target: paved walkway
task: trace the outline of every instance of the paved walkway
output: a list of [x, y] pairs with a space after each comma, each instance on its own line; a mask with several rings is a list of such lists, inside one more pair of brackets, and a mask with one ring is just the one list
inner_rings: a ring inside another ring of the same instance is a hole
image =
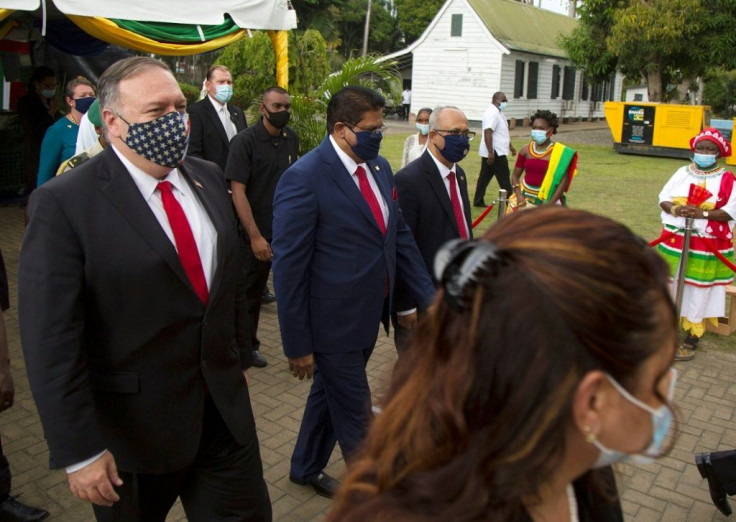
[[[670, 455], [654, 464], [643, 466], [620, 465], [619, 470], [626, 519], [632, 521], [700, 522], [725, 520], [711, 504], [705, 481], [701, 480], [692, 458], [694, 452], [736, 448], [736, 413], [734, 401], [736, 394], [736, 355], [719, 352], [698, 353], [694, 361], [678, 365], [680, 376], [676, 395], [679, 407], [680, 437]], [[24, 213], [22, 207], [0, 207], [0, 245], [9, 271], [12, 307], [6, 318], [10, 341], [11, 363], [16, 385], [16, 403], [12, 409], [0, 415], [0, 436], [13, 473], [13, 493], [26, 503], [48, 509], [54, 521], [79, 522], [93, 520], [90, 506], [70, 496], [63, 471], [48, 471], [48, 455], [36, 409], [29, 390], [19, 341], [15, 283], [20, 242], [22, 238]], [[268, 368], [252, 370], [252, 395], [265, 471], [273, 505], [275, 522], [321, 521], [329, 502], [312, 493], [310, 489], [292, 484], [288, 481], [289, 460], [299, 425], [309, 383], [296, 381], [290, 376], [282, 354], [275, 305], [264, 306], [261, 328], [262, 351], [269, 361]], [[395, 357], [392, 339], [379, 335], [379, 341], [368, 368], [369, 380], [377, 394], [388, 379]], [[335, 458], [327, 471], [339, 476], [344, 469], [341, 459]], [[186, 521], [181, 506], [175, 506], [168, 521]]]

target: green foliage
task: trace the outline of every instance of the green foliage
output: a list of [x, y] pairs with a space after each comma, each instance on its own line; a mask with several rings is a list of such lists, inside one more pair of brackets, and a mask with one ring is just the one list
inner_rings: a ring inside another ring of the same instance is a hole
[[424, 31], [444, 3], [444, 0], [394, 0], [394, 4], [397, 12], [398, 24], [401, 31], [405, 39], [405, 43], [409, 44], [416, 40]]
[[325, 39], [319, 31], [313, 29], [309, 29], [302, 33], [295, 31], [289, 32], [289, 92], [293, 94], [313, 92], [330, 72], [327, 55], [327, 45]]
[[332, 95], [347, 85], [363, 85], [371, 88], [392, 91], [396, 89], [400, 81], [393, 62], [376, 62], [376, 57], [368, 56], [347, 60], [341, 70], [327, 77], [317, 89], [308, 95], [291, 95], [292, 115], [290, 126], [299, 134], [301, 156], [319, 144], [326, 135], [325, 117], [327, 106]]
[[227, 66], [230, 70], [233, 78], [234, 88], [233, 103], [242, 107], [246, 107], [253, 101], [259, 100], [262, 92], [276, 83], [275, 76], [275, 53], [269, 37], [265, 32], [255, 31], [251, 37], [245, 37], [226, 47], [222, 55], [218, 58], [217, 63]]
[[201, 88], [196, 86], [180, 82], [179, 81], [179, 85], [184, 95], [187, 100], [187, 104], [190, 105], [194, 103], [199, 100]]
[[736, 70], [727, 71], [723, 69], [719, 68], [709, 70], [705, 78], [705, 84], [703, 94], [705, 104], [710, 105], [715, 114], [728, 118], [733, 118], [736, 113], [734, 109], [736, 106]]

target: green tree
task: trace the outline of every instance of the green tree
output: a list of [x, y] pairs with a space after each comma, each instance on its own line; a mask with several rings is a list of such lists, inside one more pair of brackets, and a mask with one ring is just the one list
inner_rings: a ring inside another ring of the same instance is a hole
[[299, 93], [309, 93], [316, 89], [324, 80], [330, 72], [327, 55], [327, 45], [325, 39], [319, 31], [312, 29], [303, 32], [291, 31], [289, 35], [289, 73], [290, 81], [289, 90], [292, 94]]
[[275, 53], [271, 42], [267, 34], [256, 30], [251, 37], [244, 37], [228, 46], [216, 62], [226, 66], [230, 69], [233, 78], [234, 88], [233, 103], [242, 107], [247, 107], [254, 101], [259, 100], [262, 92], [276, 83], [275, 76]]
[[705, 84], [703, 93], [704, 103], [711, 106], [714, 113], [729, 118], [734, 117], [736, 104], [736, 70], [725, 70], [720, 68], [716, 68], [708, 71], [705, 77]]
[[663, 101], [664, 90], [667, 86], [666, 80], [673, 71], [679, 71], [685, 78], [698, 69], [687, 49], [693, 45], [699, 33], [698, 23], [701, 12], [700, 0], [635, 0], [626, 8], [617, 10], [614, 16], [615, 21], [607, 42], [609, 52], [618, 57], [618, 64], [624, 74], [631, 76], [640, 75], [646, 79], [650, 101]]
[[444, 0], [394, 0], [394, 4], [396, 9], [399, 29], [403, 35], [407, 45], [413, 42], [422, 34], [444, 3]]

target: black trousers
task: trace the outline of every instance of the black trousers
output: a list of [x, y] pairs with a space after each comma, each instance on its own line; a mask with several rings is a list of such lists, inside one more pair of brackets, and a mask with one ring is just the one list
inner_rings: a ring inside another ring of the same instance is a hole
[[717, 476], [720, 480], [728, 495], [736, 495], [736, 450], [728, 450], [728, 451], [711, 452], [711, 464]]
[[250, 246], [250, 242], [246, 237], [242, 242], [246, 288], [246, 296], [247, 304], [246, 311], [248, 315], [248, 322], [250, 326], [250, 333], [249, 337], [252, 351], [260, 350], [260, 342], [257, 336], [257, 332], [264, 289], [266, 288], [271, 267], [271, 262], [259, 261], [255, 256]]
[[473, 204], [476, 206], [483, 206], [485, 194], [487, 187], [494, 175], [495, 175], [500, 188], [507, 190], [507, 196], [511, 196], [510, 172], [508, 162], [508, 158], [506, 155], [500, 156], [494, 151], [494, 165], [488, 165], [486, 161], [487, 158], [481, 157], [481, 168], [476, 187]]
[[246, 522], [271, 522], [272, 518], [270, 499], [264, 478], [258, 443], [255, 432], [252, 441], [243, 447], [233, 438], [210, 397], [206, 400], [204, 425], [199, 450], [194, 462], [187, 468], [179, 471], [158, 475], [118, 472], [124, 484], [116, 490], [121, 499], [112, 507], [92, 506], [98, 522], [163, 522], [178, 496], [180, 497], [189, 522], [241, 521]]
[[0, 502], [7, 498], [10, 493], [11, 489], [11, 474], [9, 465], [8, 461], [3, 452], [1, 440], [0, 441]]

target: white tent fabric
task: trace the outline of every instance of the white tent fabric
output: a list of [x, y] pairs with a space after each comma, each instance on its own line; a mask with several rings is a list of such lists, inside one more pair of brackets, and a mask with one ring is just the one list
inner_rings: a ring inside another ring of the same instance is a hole
[[[197, 25], [217, 25], [224, 22], [224, 13], [229, 14], [235, 23], [242, 28], [254, 29], [287, 30], [295, 28], [297, 24], [295, 11], [289, 9], [288, 0], [215, 0], [182, 2], [182, 0], [130, 0], [126, 1], [116, 0], [52, 0], [56, 7], [64, 14], [93, 17], [114, 18], [147, 22], [161, 22]], [[0, 0], [0, 7], [6, 7], [5, 3], [34, 4], [38, 8], [39, 0]]]
[[40, 0], [0, 0], [0, 8], [17, 10], [32, 11], [38, 9], [40, 6]]

